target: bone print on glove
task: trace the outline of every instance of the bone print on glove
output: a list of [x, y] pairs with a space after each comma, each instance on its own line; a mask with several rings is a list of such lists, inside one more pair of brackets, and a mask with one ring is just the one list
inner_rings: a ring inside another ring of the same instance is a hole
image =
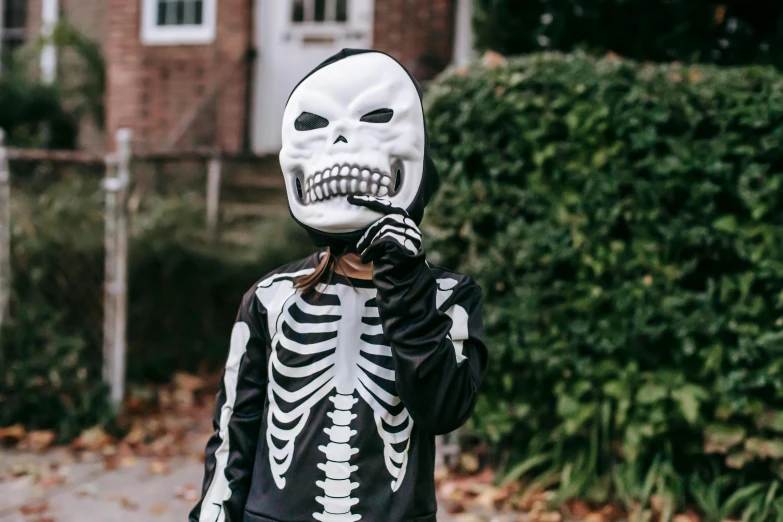
[[390, 243], [401, 247], [412, 256], [416, 255], [421, 247], [421, 233], [415, 223], [402, 208], [393, 206], [389, 201], [376, 198], [372, 196], [349, 196], [348, 201], [355, 205], [363, 206], [385, 215], [369, 227], [357, 244], [357, 249], [363, 260], [367, 259], [370, 248], [383, 243]]

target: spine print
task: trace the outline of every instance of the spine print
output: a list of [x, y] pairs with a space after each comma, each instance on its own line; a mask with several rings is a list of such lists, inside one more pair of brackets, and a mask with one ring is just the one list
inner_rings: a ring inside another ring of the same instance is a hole
[[323, 507], [323, 513], [313, 513], [314, 518], [321, 522], [354, 522], [360, 519], [361, 515], [351, 514], [351, 509], [360, 500], [351, 496], [352, 491], [360, 485], [356, 482], [351, 482], [350, 475], [358, 469], [356, 465], [350, 465], [350, 458], [360, 450], [350, 446], [349, 439], [358, 432], [350, 428], [350, 423], [357, 415], [352, 412], [352, 407], [358, 400], [351, 395], [337, 394], [329, 398], [336, 409], [326, 414], [332, 419], [332, 426], [324, 429], [329, 437], [330, 443], [326, 446], [319, 446], [319, 450], [326, 454], [326, 463], [318, 464], [318, 468], [325, 472], [326, 480], [316, 482], [317, 486], [324, 490], [324, 496], [315, 498]]

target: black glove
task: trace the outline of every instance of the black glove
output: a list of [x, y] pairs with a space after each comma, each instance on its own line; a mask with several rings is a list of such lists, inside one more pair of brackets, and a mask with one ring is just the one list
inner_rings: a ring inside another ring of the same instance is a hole
[[414, 421], [420, 428], [432, 433], [446, 433], [462, 425], [471, 414], [475, 405], [479, 385], [486, 370], [487, 351], [482, 341], [481, 290], [469, 277], [426, 264], [421, 244], [422, 233], [406, 212], [386, 201], [367, 196], [348, 196], [349, 203], [366, 207], [383, 215], [379, 220], [370, 226], [356, 246], [363, 263], [373, 262], [373, 280], [377, 290], [376, 300], [385, 335], [390, 343], [395, 369], [395, 382], [398, 394]]

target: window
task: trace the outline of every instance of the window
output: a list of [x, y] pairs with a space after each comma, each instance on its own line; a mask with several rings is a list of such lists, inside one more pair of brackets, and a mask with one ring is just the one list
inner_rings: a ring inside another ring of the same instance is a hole
[[150, 45], [208, 44], [214, 41], [216, 26], [216, 0], [143, 0], [141, 42]]
[[347, 21], [348, 17], [348, 0], [294, 0], [293, 5], [291, 20], [296, 23], [313, 23], [334, 22], [343, 23]]
[[27, 4], [26, 0], [0, 0], [0, 5], [2, 8], [0, 15], [0, 20], [3, 24], [0, 28], [0, 55], [3, 65], [7, 63], [13, 53], [25, 43], [27, 14]]

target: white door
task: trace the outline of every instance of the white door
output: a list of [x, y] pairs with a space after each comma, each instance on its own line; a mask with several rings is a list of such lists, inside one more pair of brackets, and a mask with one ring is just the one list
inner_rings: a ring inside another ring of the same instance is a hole
[[255, 40], [259, 52], [255, 74], [252, 142], [254, 152], [258, 154], [278, 153], [281, 146], [281, 125], [285, 104], [291, 91], [302, 78], [323, 60], [344, 48], [369, 48], [372, 43], [373, 12], [374, 0], [256, 0]]

